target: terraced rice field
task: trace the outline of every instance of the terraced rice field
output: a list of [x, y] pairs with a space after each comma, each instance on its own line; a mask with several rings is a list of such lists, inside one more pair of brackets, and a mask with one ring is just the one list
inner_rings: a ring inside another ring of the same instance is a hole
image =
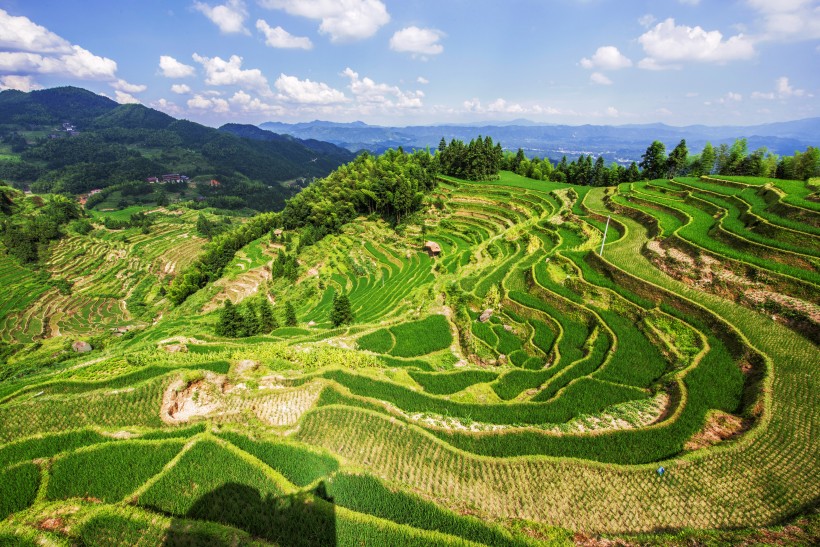
[[159, 282], [190, 264], [202, 249], [205, 240], [193, 234], [197, 215], [190, 211], [181, 215], [157, 212], [150, 234], [143, 234], [136, 228], [114, 231], [99, 227], [89, 236], [69, 236], [51, 245], [41, 277], [45, 279], [61, 280], [71, 287], [68, 291], [42, 280], [38, 284], [36, 274], [13, 264], [9, 258], [3, 257], [0, 269], [5, 292], [12, 297], [0, 312], [0, 339], [7, 342], [26, 342], [61, 335], [80, 337], [120, 328], [124, 330], [146, 325], [165, 304], [159, 292]]
[[[53, 534], [90, 541], [133, 541], [134, 537], [184, 541], [192, 534], [229, 541], [326, 543], [530, 545], [571, 541], [571, 532], [626, 534], [688, 528], [721, 529], [772, 525], [817, 504], [820, 494], [820, 408], [817, 364], [820, 360], [820, 214], [804, 183], [682, 178], [591, 189], [534, 181], [507, 173], [490, 183], [443, 180], [437, 192], [445, 208], [429, 208], [421, 230], [398, 235], [364, 220], [300, 253], [298, 281], [273, 280], [265, 286], [276, 301], [293, 301], [301, 325], [243, 341], [215, 338], [207, 317], [196, 321], [172, 314], [151, 329], [121, 344], [127, 356], [109, 350], [96, 361], [70, 361], [62, 368], [0, 387], [0, 462], [5, 492], [0, 537], [36, 538], [45, 533], [38, 523], [59, 513], [63, 523]], [[68, 240], [54, 264], [90, 277], [114, 247], [88, 248], [73, 261], [65, 254], [81, 243]], [[334, 294], [348, 294], [357, 322], [332, 330], [328, 318]], [[86, 302], [88, 320], [115, 323], [124, 318], [79, 289], [72, 302]], [[139, 279], [99, 277], [113, 291]], [[425, 240], [439, 243], [442, 255], [433, 258], [421, 251]], [[245, 254], [253, 268], [263, 256], [250, 247]], [[611, 217], [603, 253], [599, 254], [607, 217]], [[92, 276], [77, 288], [99, 286]]]

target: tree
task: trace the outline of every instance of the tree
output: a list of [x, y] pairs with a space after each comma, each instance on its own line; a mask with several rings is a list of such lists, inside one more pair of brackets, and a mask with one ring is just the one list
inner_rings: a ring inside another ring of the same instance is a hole
[[240, 335], [242, 328], [242, 318], [230, 299], [225, 300], [216, 329], [218, 335], [229, 337], [236, 337]]
[[714, 169], [716, 157], [715, 151], [710, 142], [707, 142], [704, 147], [697, 166], [697, 175], [710, 175]]
[[256, 307], [249, 303], [245, 308], [241, 316], [242, 322], [241, 336], [253, 336], [261, 333], [261, 323], [257, 314]]
[[269, 333], [273, 330], [279, 327], [278, 321], [277, 321], [273, 311], [273, 307], [267, 297], [263, 295], [259, 299], [257, 309], [258, 307], [259, 324], [261, 333]]
[[330, 320], [334, 327], [353, 323], [355, 319], [351, 309], [351, 305], [348, 297], [344, 292], [338, 295], [334, 295], [331, 313], [330, 314]]
[[642, 159], [639, 165], [643, 171], [643, 178], [651, 180], [662, 178], [666, 173], [666, 160], [665, 145], [661, 142], [656, 140], [647, 148], [646, 152], [642, 155]]
[[297, 326], [298, 323], [296, 315], [295, 310], [290, 302], [286, 302], [284, 306], [284, 322], [286, 326], [291, 327]]
[[688, 151], [685, 139], [682, 139], [678, 145], [672, 151], [667, 159], [667, 178], [673, 178], [682, 173], [687, 164]]

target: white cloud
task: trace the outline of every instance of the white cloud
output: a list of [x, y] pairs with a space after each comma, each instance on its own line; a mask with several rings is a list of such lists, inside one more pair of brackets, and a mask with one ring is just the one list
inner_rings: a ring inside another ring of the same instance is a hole
[[424, 85], [429, 84], [429, 80], [427, 78], [420, 76], [416, 79], [417, 83]]
[[227, 100], [219, 98], [207, 98], [197, 94], [186, 102], [187, 106], [190, 108], [198, 110], [209, 110], [215, 113], [226, 113], [230, 111], [230, 107]]
[[609, 106], [606, 110], [606, 115], [610, 117], [618, 117], [620, 114], [618, 110], [614, 107], [613, 106]]
[[[118, 64], [110, 59], [98, 56], [77, 45], [73, 45], [63, 38], [23, 16], [13, 16], [0, 8], [0, 50], [0, 70], [22, 78], [35, 74], [56, 74], [81, 79], [114, 79]], [[22, 84], [25, 80], [18, 80], [18, 84]]]
[[237, 33], [250, 34], [248, 30], [244, 27], [244, 22], [248, 15], [247, 9], [243, 0], [230, 0], [225, 4], [214, 6], [197, 1], [194, 2], [194, 8], [202, 13], [215, 24], [216, 24], [222, 33], [226, 34]]
[[256, 21], [256, 28], [266, 36], [266, 45], [277, 48], [303, 49], [308, 50], [312, 49], [313, 45], [311, 41], [308, 37], [301, 37], [293, 36], [280, 26], [273, 28], [264, 20], [260, 19]]
[[574, 115], [575, 113], [571, 111], [564, 112], [553, 107], [545, 107], [537, 104], [525, 106], [518, 103], [511, 103], [503, 98], [498, 98], [485, 106], [478, 98], [474, 98], [463, 101], [462, 106], [465, 111], [470, 113], [485, 114], [520, 114], [555, 115], [561, 114]]
[[678, 0], [680, 4], [695, 6], [699, 5], [700, 1], [701, 0]]
[[229, 101], [232, 105], [237, 107], [241, 111], [247, 113], [260, 113], [282, 115], [285, 113], [285, 109], [279, 105], [275, 105], [264, 102], [258, 98], [254, 97], [242, 90], [238, 90]]
[[514, 103], [508, 103], [504, 98], [498, 98], [487, 106], [487, 112], [496, 113], [522, 113], [526, 111], [520, 104]]
[[183, 78], [192, 76], [196, 73], [194, 67], [183, 63], [170, 56], [162, 55], [160, 58], [159, 66], [163, 76], [170, 78]]
[[263, 95], [272, 95], [268, 81], [259, 69], [242, 69], [242, 57], [233, 55], [226, 61], [219, 57], [207, 58], [194, 53], [192, 57], [197, 62], [202, 65], [206, 73], [205, 84], [216, 86], [236, 85], [252, 89]]
[[140, 104], [140, 100], [128, 93], [116, 89], [115, 94], [115, 101], [121, 104]]
[[638, 19], [638, 23], [642, 26], [646, 28], [650, 27], [653, 23], [657, 20], [655, 16], [651, 14], [645, 14]]
[[0, 71], [27, 74], [56, 74], [81, 79], [114, 79], [118, 63], [108, 58], [97, 56], [77, 45], [72, 45], [70, 53], [53, 56], [41, 55], [37, 53], [25, 52], [0, 52]]
[[182, 114], [182, 110], [174, 103], [167, 100], [161, 97], [158, 101], [151, 102], [149, 106], [152, 108], [159, 110], [173, 116], [177, 116]]
[[582, 58], [580, 62], [581, 66], [588, 69], [616, 70], [632, 66], [632, 61], [621, 53], [616, 46], [603, 46], [598, 48], [592, 58]]
[[332, 42], [342, 42], [358, 40], [370, 37], [376, 33], [378, 29], [390, 21], [390, 17], [385, 6], [381, 0], [260, 0], [258, 4], [269, 9], [281, 9], [292, 15], [300, 16], [321, 21], [319, 29], [320, 33], [329, 35]]
[[751, 96], [754, 99], [773, 100], [777, 98], [781, 99], [785, 99], [793, 97], [812, 97], [814, 96], [803, 89], [795, 89], [790, 83], [788, 77], [783, 76], [775, 80], [775, 91], [771, 92], [753, 92]]
[[640, 68], [659, 69], [670, 63], [690, 61], [701, 62], [716, 62], [720, 63], [735, 60], [751, 58], [755, 53], [753, 42], [741, 34], [736, 35], [724, 40], [721, 31], [707, 31], [699, 26], [693, 27], [682, 25], [676, 25], [674, 19], [668, 18], [651, 29], [638, 38], [648, 57], [639, 63]]
[[333, 88], [322, 82], [315, 82], [308, 79], [300, 81], [297, 77], [280, 74], [274, 85], [280, 93], [279, 98], [284, 101], [305, 104], [323, 105], [347, 102], [348, 100], [342, 92]]
[[438, 42], [444, 36], [442, 32], [435, 29], [425, 29], [413, 26], [398, 30], [390, 39], [390, 48], [395, 51], [400, 52], [405, 52], [423, 56], [432, 55], [437, 55], [443, 52], [443, 46]]
[[738, 102], [742, 101], [743, 97], [741, 94], [730, 91], [723, 97], [718, 100], [718, 104], [726, 104]]
[[815, 0], [747, 0], [747, 4], [759, 14], [766, 33], [761, 38], [773, 40], [811, 40], [820, 38], [820, 7]]
[[385, 107], [416, 108], [423, 107], [422, 100], [424, 93], [420, 91], [402, 91], [399, 87], [381, 83], [377, 83], [368, 77], [360, 78], [359, 74], [348, 67], [341, 73], [350, 80], [349, 88], [355, 97], [357, 102], [361, 104], [378, 105]]
[[594, 83], [601, 85], [611, 85], [612, 81], [608, 77], [603, 74], [599, 72], [595, 72], [590, 75], [590, 80]]
[[127, 93], [139, 93], [143, 92], [147, 89], [147, 85], [132, 84], [122, 79], [118, 79], [110, 84], [114, 89]]
[[0, 28], [2, 32], [0, 36], [0, 48], [6, 50], [42, 53], [71, 53], [71, 44], [63, 38], [23, 16], [13, 16], [4, 10], [0, 9]]
[[0, 76], [0, 90], [13, 89], [25, 92], [29, 92], [35, 90], [42, 89], [43, 87], [34, 81], [33, 76], [9, 75]]
[[798, 97], [803, 96], [807, 93], [802, 89], [794, 89], [790, 84], [788, 78], [784, 76], [777, 79], [776, 82], [776, 89], [778, 94], [781, 98], [785, 98], [793, 96], [797, 96]]
[[171, 90], [173, 93], [180, 94], [187, 94], [191, 92], [191, 88], [188, 85], [184, 84], [174, 84], [171, 86]]

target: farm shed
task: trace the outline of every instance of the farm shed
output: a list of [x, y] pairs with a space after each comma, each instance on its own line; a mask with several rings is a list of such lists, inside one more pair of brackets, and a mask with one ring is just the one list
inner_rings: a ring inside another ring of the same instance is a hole
[[424, 250], [432, 257], [438, 257], [441, 253], [441, 248], [439, 244], [433, 241], [427, 241], [424, 246]]

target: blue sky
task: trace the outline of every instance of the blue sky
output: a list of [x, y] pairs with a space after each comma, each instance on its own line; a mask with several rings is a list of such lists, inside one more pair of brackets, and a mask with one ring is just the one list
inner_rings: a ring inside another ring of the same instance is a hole
[[63, 85], [78, 85], [123, 102], [139, 102], [174, 115], [217, 126], [227, 122], [306, 121], [316, 119], [398, 125], [526, 119], [544, 123], [591, 124], [667, 123], [671, 125], [745, 125], [820, 116], [820, 0], [331, 0], [0, 0], [0, 87], [27, 90]]

